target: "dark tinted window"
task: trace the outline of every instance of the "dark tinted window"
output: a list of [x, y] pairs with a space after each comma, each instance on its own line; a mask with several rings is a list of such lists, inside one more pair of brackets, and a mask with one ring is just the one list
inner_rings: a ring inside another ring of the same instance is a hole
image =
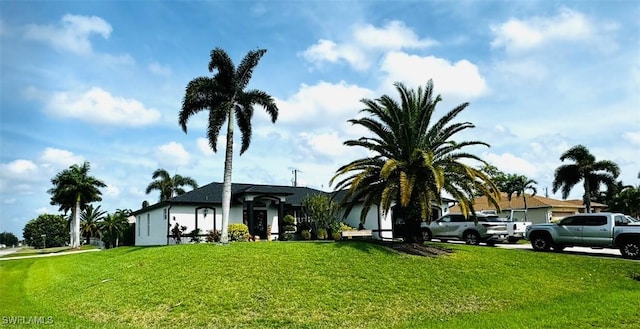
[[606, 225], [607, 223], [607, 217], [605, 216], [585, 216], [586, 222], [584, 225], [593, 226], [599, 226]]
[[450, 221], [455, 222], [463, 222], [465, 221], [465, 217], [462, 215], [452, 215], [452, 220]]
[[571, 217], [567, 217], [561, 220], [560, 225], [585, 225], [585, 221], [586, 222], [584, 217], [576, 216], [569, 216]]
[[451, 217], [447, 215], [448, 216], [443, 216], [442, 218], [437, 221], [441, 222], [451, 222]]

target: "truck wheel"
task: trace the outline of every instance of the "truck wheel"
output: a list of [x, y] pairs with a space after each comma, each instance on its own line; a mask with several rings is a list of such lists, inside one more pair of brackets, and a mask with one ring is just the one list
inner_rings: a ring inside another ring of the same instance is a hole
[[561, 252], [566, 248], [564, 247], [566, 246], [557, 244], [553, 246], [553, 251], [556, 252]]
[[431, 233], [430, 231], [425, 229], [425, 230], [422, 231], [422, 236], [424, 241], [431, 241], [432, 237]]
[[548, 237], [544, 235], [536, 235], [531, 239], [531, 243], [532, 247], [535, 251], [549, 251], [551, 247], [551, 239]]
[[480, 238], [478, 233], [474, 231], [468, 231], [464, 233], [463, 238], [466, 244], [471, 245], [478, 245], [480, 242]]
[[620, 249], [620, 251], [623, 257], [623, 258], [632, 259], [640, 259], [640, 242], [637, 240], [631, 239], [627, 239], [621, 244]]

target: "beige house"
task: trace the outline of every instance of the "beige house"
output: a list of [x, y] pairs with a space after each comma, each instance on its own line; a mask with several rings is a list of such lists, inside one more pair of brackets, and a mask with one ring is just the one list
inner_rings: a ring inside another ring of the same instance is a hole
[[[581, 200], [559, 200], [537, 195], [533, 196], [526, 193], [527, 212], [526, 210], [526, 220], [535, 223], [544, 223], [578, 213], [584, 213], [586, 209]], [[501, 193], [501, 198], [499, 202], [502, 211], [497, 214], [503, 217], [509, 217], [511, 214], [511, 210], [515, 210], [514, 217], [517, 220], [524, 221], [524, 193], [519, 196], [513, 195], [510, 202], [506, 193]], [[487, 201], [487, 197], [482, 196], [474, 200], [474, 207], [476, 211], [496, 211], [495, 207]], [[607, 206], [599, 203], [592, 202], [591, 205], [594, 212], [600, 212]], [[452, 212], [460, 212], [460, 206], [456, 205], [449, 210]]]

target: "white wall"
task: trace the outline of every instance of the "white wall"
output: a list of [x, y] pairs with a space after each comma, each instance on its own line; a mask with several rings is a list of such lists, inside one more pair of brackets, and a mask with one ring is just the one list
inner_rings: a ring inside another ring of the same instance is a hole
[[166, 234], [167, 236], [167, 218], [165, 218], [164, 213], [168, 207], [155, 209], [136, 216], [136, 227], [135, 244], [136, 246], [159, 245], [163, 245], [167, 243]]

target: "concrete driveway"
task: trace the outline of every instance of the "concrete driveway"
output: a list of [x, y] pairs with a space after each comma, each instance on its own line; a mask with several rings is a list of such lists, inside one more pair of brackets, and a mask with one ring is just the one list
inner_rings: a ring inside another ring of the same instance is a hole
[[0, 249], [0, 257], [11, 254], [15, 252], [21, 248], [7, 248], [5, 249]]
[[[617, 249], [594, 249], [586, 247], [567, 247], [561, 252], [567, 254], [571, 254], [593, 256], [605, 257], [614, 258], [622, 258], [620, 251]], [[529, 251], [534, 252], [530, 244], [497, 244], [496, 246], [500, 248], [511, 249], [516, 249], [525, 250]]]

